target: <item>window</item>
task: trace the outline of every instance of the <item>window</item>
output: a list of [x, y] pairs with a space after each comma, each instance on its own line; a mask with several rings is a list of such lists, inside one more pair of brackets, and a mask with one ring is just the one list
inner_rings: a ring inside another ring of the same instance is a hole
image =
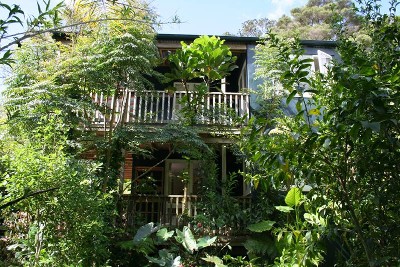
[[149, 167], [135, 167], [135, 177], [133, 185], [133, 192], [140, 194], [159, 195], [163, 194], [163, 168], [159, 167], [155, 167], [150, 169]]

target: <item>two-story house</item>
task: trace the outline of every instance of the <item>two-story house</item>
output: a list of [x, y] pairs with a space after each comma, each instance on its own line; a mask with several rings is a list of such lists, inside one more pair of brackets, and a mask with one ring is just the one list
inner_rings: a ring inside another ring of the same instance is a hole
[[[128, 224], [133, 224], [139, 217], [143, 221], [151, 221], [174, 226], [178, 225], [180, 217], [183, 213], [190, 216], [197, 215], [196, 203], [199, 197], [198, 192], [198, 185], [204, 177], [204, 167], [201, 171], [201, 160], [188, 160], [176, 153], [170, 154], [168, 144], [151, 144], [155, 147], [152, 159], [142, 157], [129, 152], [125, 155], [123, 174], [125, 182], [122, 186], [127, 202], [126, 220]], [[225, 41], [236, 58], [237, 67], [226, 77], [221, 80], [220, 90], [210, 90], [206, 95], [201, 107], [212, 115], [203, 117], [198, 125], [198, 132], [205, 143], [213, 146], [217, 155], [216, 160], [218, 167], [218, 177], [221, 182], [225, 181], [230, 173], [245, 171], [243, 163], [230, 148], [232, 141], [225, 133], [232, 135], [238, 135], [242, 126], [246, 124], [251, 116], [252, 110], [258, 109], [255, 94], [251, 93], [256, 90], [261, 81], [255, 80], [255, 48], [260, 39], [251, 37], [222, 36]], [[121, 103], [112, 99], [106, 99], [97, 95], [93, 96], [94, 101], [100, 104], [113, 105], [117, 113], [125, 123], [132, 123], [162, 127], [167, 124], [176, 122], [179, 118], [179, 113], [182, 108], [181, 98], [187, 93], [178, 81], [173, 81], [167, 84], [155, 81], [153, 90], [137, 92], [133, 89], [128, 91], [127, 110], [119, 110]], [[336, 55], [334, 42], [318, 41], [303, 41], [306, 56], [314, 59], [313, 71], [326, 71], [326, 65], [332, 57]], [[158, 34], [157, 39], [157, 45], [161, 58], [166, 58], [169, 53], [181, 48], [181, 41], [190, 43], [199, 36], [191, 35]], [[241, 175], [236, 175], [238, 180], [233, 193], [238, 197], [242, 198], [245, 206], [249, 203], [251, 186], [245, 183]], [[170, 71], [169, 61], [165, 60], [158, 66], [157, 71], [164, 74]], [[95, 115], [95, 124], [101, 125], [107, 120], [99, 110]], [[242, 118], [241, 124], [234, 123], [232, 116]], [[194, 90], [196, 83], [188, 83], [189, 90]], [[165, 89], [170, 85], [176, 89], [172, 92]], [[222, 105], [226, 108], [222, 110], [215, 107]], [[288, 112], [295, 107], [289, 105]], [[224, 127], [222, 132], [218, 126]]]

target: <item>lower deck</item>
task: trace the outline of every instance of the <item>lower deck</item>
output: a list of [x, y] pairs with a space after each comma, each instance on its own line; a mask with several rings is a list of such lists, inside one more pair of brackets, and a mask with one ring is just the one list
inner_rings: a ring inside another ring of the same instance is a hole
[[[127, 227], [133, 227], [143, 225], [149, 222], [153, 222], [165, 227], [174, 228], [181, 228], [186, 225], [190, 225], [194, 227], [203, 234], [209, 234], [223, 236], [232, 236], [234, 232], [243, 232], [245, 225], [236, 224], [233, 229], [232, 225], [221, 225], [217, 226], [203, 225], [200, 219], [196, 218], [207, 208], [201, 203], [201, 197], [196, 195], [123, 195], [123, 224]], [[251, 205], [251, 197], [243, 197], [235, 197], [235, 202], [239, 205], [241, 210], [250, 209]]]

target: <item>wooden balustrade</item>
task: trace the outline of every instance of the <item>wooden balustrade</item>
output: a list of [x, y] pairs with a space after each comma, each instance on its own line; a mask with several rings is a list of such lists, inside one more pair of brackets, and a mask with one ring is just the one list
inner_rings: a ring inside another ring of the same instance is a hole
[[125, 201], [124, 205], [126, 208], [125, 215], [126, 225], [134, 225], [141, 222], [155, 222], [163, 225], [172, 226], [179, 226], [185, 224], [182, 220], [182, 215], [193, 216], [197, 215], [197, 211], [196, 207], [197, 199], [197, 195], [190, 195], [185, 197], [182, 195], [170, 195], [166, 196], [160, 195], [142, 195], [128, 196], [124, 196]]
[[[193, 195], [187, 195], [186, 197], [183, 195], [124, 195], [124, 220], [126, 225], [129, 226], [153, 222], [166, 226], [175, 227], [180, 227], [187, 224], [186, 218], [196, 216], [197, 214], [197, 204], [200, 197]], [[247, 197], [238, 197], [239, 202], [243, 209], [251, 207], [251, 198]], [[222, 231], [226, 231], [226, 229], [219, 229]]]
[[[128, 89], [122, 96], [117, 99], [97, 94], [92, 95], [93, 101], [100, 106], [94, 115], [94, 124], [100, 126], [106, 124], [110, 119], [110, 112], [114, 113], [114, 117], [116, 121], [122, 121], [125, 123], [130, 123], [134, 122], [141, 123], [166, 123], [178, 120], [181, 115], [180, 112], [183, 107], [182, 100], [186, 93], [180, 91], [169, 93], [162, 91], [148, 91], [136, 92]], [[205, 124], [232, 125], [234, 117], [245, 117], [246, 121], [249, 117], [249, 94], [245, 93], [231, 93], [209, 92], [197, 107], [197, 122]], [[193, 98], [195, 93], [190, 91], [189, 97]]]

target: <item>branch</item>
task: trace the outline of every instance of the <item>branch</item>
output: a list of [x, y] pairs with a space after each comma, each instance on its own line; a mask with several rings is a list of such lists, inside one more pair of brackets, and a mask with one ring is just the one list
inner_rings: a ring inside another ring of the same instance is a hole
[[55, 187], [51, 188], [42, 190], [35, 191], [33, 192], [18, 198], [0, 206], [0, 210], [4, 209], [23, 200], [33, 196], [37, 195], [51, 191], [53, 191], [59, 189], [59, 187]]
[[137, 177], [133, 180], [132, 179], [131, 183], [126, 186], [123, 190], [124, 192], [127, 188], [127, 187], [131, 185], [133, 181], [134, 182], [135, 182], [141, 178], [146, 175], [153, 170], [153, 169], [161, 164], [169, 158], [175, 151], [174, 149], [171, 149], [167, 156], [160, 161], [154, 165], [150, 167], [143, 173]]
[[166, 157], [154, 165], [149, 168], [143, 173], [134, 179], [134, 181], [136, 181], [144, 176], [150, 172], [156, 167], [161, 164], [165, 161], [174, 153], [174, 149], [172, 149]]
[[29, 32], [22, 32], [6, 36], [5, 36], [1, 39], [4, 39], [18, 36], [23, 35], [22, 37], [18, 38], [4, 46], [0, 47], [0, 51], [2, 51], [8, 48], [13, 45], [15, 45], [21, 42], [26, 39], [31, 38], [35, 36], [50, 32], [55, 32], [66, 28], [78, 26], [86, 24], [107, 21], [130, 21], [152, 25], [156, 24], [160, 25], [165, 24], [170, 24], [174, 22], [151, 22], [144, 20], [130, 19], [126, 19], [120, 18], [122, 19], [112, 18], [102, 18], [104, 19], [99, 19], [80, 22], [67, 25], [50, 28], [51, 29], [41, 30], [37, 31], [28, 33]]

